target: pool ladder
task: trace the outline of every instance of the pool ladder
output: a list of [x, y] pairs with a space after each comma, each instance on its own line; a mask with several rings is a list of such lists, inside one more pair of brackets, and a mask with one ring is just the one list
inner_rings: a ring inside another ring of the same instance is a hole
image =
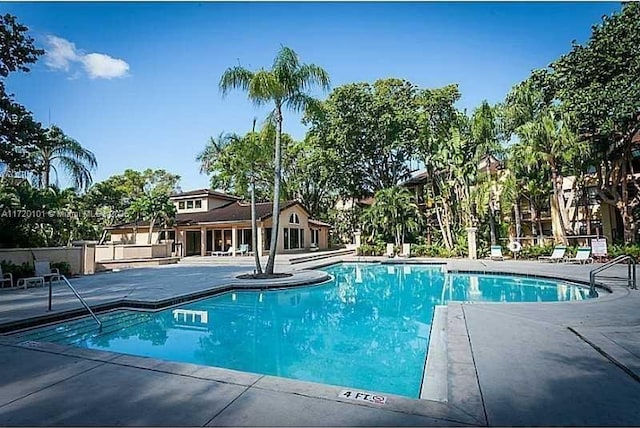
[[601, 272], [610, 268], [615, 265], [628, 261], [627, 284], [630, 289], [637, 289], [636, 276], [636, 267], [637, 261], [633, 256], [624, 254], [619, 256], [599, 267], [591, 270], [590, 275], [590, 295], [593, 296], [597, 295], [595, 289], [595, 285], [596, 275]]
[[[84, 299], [80, 295], [64, 275], [59, 275], [79, 300], [82, 304], [88, 311], [98, 325], [100, 332], [102, 329], [102, 322], [98, 318], [90, 307]], [[50, 312], [52, 308], [52, 281], [49, 281], [49, 285], [48, 308]]]

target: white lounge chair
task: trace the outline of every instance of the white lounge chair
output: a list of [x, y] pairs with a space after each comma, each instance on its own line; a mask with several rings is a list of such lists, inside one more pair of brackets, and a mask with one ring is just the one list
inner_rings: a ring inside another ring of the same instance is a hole
[[554, 249], [552, 254], [549, 256], [539, 256], [537, 260], [541, 261], [558, 262], [564, 260], [566, 251], [566, 246], [561, 245], [557, 245]]
[[392, 243], [387, 243], [386, 247], [386, 251], [385, 255], [390, 258], [394, 257], [395, 253], [395, 245]]
[[577, 250], [576, 256], [571, 258], [566, 258], [565, 260], [566, 262], [575, 263], [585, 264], [594, 262], [591, 256], [591, 247], [579, 247]]
[[490, 248], [490, 258], [491, 260], [504, 261], [504, 257], [502, 253], [502, 247], [498, 245], [492, 245]]
[[35, 284], [37, 287], [38, 283], [41, 287], [45, 287], [45, 281], [44, 277], [37, 277], [33, 277], [19, 278], [16, 285], [17, 287], [21, 287], [21, 286], [26, 290], [29, 284]]
[[248, 252], [248, 244], [240, 244], [239, 248], [236, 252], [238, 255], [238, 253], [242, 256], [246, 255]]
[[229, 256], [233, 255], [233, 247], [230, 246], [226, 251], [213, 251], [211, 254], [215, 256]]
[[0, 266], [0, 288], [4, 288], [4, 284], [6, 283], [10, 284], [8, 286], [9, 288], [13, 287], [13, 278], [12, 273], [3, 273], [1, 265]]
[[406, 244], [402, 244], [402, 253], [398, 256], [409, 258], [410, 256], [410, 248], [411, 244], [407, 243]]

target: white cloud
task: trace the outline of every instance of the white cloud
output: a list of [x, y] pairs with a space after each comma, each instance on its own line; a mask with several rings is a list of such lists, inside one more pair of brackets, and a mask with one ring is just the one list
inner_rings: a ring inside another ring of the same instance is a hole
[[110, 79], [125, 76], [129, 70], [129, 64], [123, 60], [114, 58], [104, 54], [92, 53], [82, 57], [82, 61], [85, 69], [91, 78], [101, 78]]
[[51, 47], [46, 50], [45, 62], [47, 66], [56, 70], [61, 70], [68, 71], [71, 63], [78, 60], [78, 54], [74, 43], [72, 43], [62, 38], [54, 36], [47, 36], [47, 44]]
[[[108, 55], [99, 53], [90, 53], [86, 54], [82, 51], [76, 48], [75, 44], [65, 39], [51, 35], [47, 37], [47, 46], [45, 60], [45, 64], [53, 70], [64, 71], [73, 71], [73, 66], [81, 64], [90, 78], [95, 79], [101, 78], [108, 79], [117, 78], [126, 76], [130, 68], [129, 64], [125, 60], [114, 58]], [[78, 72], [76, 69], [73, 76], [77, 76]]]

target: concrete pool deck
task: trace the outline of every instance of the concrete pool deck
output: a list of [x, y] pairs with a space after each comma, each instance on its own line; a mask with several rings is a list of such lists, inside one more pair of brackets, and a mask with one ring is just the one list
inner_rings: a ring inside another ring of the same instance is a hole
[[[0, 426], [125, 425], [211, 426], [215, 425], [384, 426], [412, 425], [425, 426], [462, 425], [557, 425], [640, 425], [640, 291], [613, 284], [611, 294], [603, 292], [601, 298], [586, 301], [524, 304], [448, 303], [445, 313], [448, 401], [440, 402], [390, 396], [385, 406], [356, 402], [336, 397], [342, 388], [214, 368], [36, 342], [22, 343], [11, 337], [0, 337]], [[225, 263], [217, 265], [176, 265], [139, 269], [80, 278], [71, 281], [92, 306], [125, 299], [157, 300], [210, 289], [230, 282], [235, 275], [252, 271], [251, 265], [232, 266]], [[504, 261], [443, 260], [448, 270], [522, 273], [586, 281], [593, 266]], [[25, 318], [40, 316], [46, 309], [46, 295], [41, 288], [0, 293], [0, 326]], [[363, 261], [373, 258], [341, 257], [291, 266], [279, 265], [278, 271], [304, 269], [338, 260]], [[75, 302], [65, 300], [62, 286], [55, 286], [54, 310], [68, 310]], [[624, 274], [624, 266], [614, 268]]]

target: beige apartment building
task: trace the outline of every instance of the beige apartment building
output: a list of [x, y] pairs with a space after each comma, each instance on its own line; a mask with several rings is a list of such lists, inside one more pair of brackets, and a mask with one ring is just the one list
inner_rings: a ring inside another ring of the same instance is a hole
[[[173, 240], [175, 244], [175, 253], [182, 257], [196, 255], [202, 256], [223, 253], [235, 256], [242, 247], [252, 252], [251, 204], [243, 201], [235, 196], [206, 189], [200, 189], [175, 194], [170, 197], [176, 208], [177, 213], [172, 226], [161, 230], [159, 226], [153, 230], [152, 243], [164, 240]], [[286, 253], [308, 251], [312, 249], [327, 249], [329, 245], [329, 224], [313, 219], [307, 209], [298, 201], [282, 202], [280, 210], [278, 253]], [[141, 222], [136, 225], [129, 223], [114, 226], [110, 228], [110, 243], [146, 244], [148, 240], [148, 223]], [[256, 204], [257, 230], [257, 246], [261, 254], [268, 254], [272, 228], [272, 202]]]

